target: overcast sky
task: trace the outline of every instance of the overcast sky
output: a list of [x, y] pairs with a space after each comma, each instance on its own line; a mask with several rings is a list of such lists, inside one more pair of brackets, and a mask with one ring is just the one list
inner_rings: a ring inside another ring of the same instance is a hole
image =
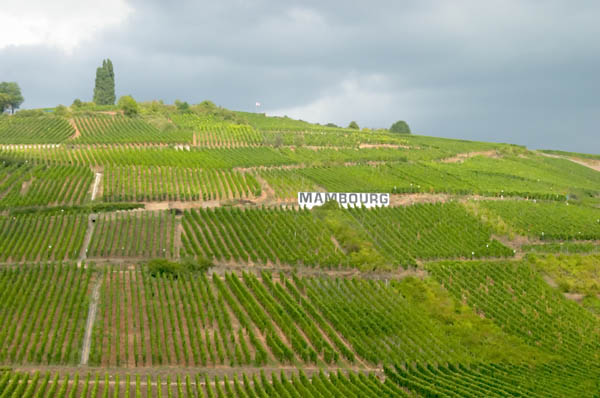
[[54, 0], [23, 0], [4, 3], [0, 7], [0, 81], [18, 81], [25, 97], [24, 108], [69, 104], [76, 98], [91, 100], [96, 67], [108, 56], [114, 63], [117, 95], [131, 94], [138, 100], [162, 99], [169, 103], [177, 99], [195, 103], [207, 99], [231, 109], [254, 111], [257, 100], [267, 114], [287, 115], [314, 122], [333, 122], [344, 126], [355, 119], [361, 127], [387, 127], [397, 119], [407, 120], [416, 134], [516, 143], [533, 148], [549, 148], [600, 153], [600, 1], [518, 0], [312, 1], [262, 1]]

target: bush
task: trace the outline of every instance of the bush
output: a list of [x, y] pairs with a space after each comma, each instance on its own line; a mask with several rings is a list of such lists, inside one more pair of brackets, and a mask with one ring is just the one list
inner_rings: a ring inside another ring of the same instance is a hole
[[216, 105], [210, 101], [206, 100], [198, 104], [189, 107], [190, 111], [200, 116], [207, 116], [224, 121], [228, 121], [239, 124], [247, 124], [248, 122], [244, 117], [236, 112], [220, 107]]
[[164, 104], [162, 100], [154, 100], [149, 102], [138, 103], [142, 110], [144, 114], [145, 113], [160, 115], [164, 116], [168, 115], [170, 107]]
[[404, 134], [411, 134], [410, 128], [409, 128], [408, 124], [404, 121], [401, 120], [396, 122], [390, 127], [390, 132]]
[[187, 257], [180, 260], [180, 261], [184, 269], [188, 272], [205, 272], [209, 270], [209, 269], [215, 265], [211, 261], [203, 257], [199, 258]]
[[364, 270], [372, 270], [385, 267], [386, 262], [382, 255], [378, 252], [365, 234], [361, 232], [360, 226], [348, 215], [347, 211], [341, 210], [339, 202], [332, 200], [319, 207], [315, 207], [310, 211], [318, 218], [324, 221], [335, 237], [350, 259], [350, 264], [355, 267]]
[[190, 273], [205, 272], [214, 265], [209, 260], [201, 258], [199, 259], [189, 258], [185, 258], [178, 262], [174, 262], [161, 258], [151, 260], [146, 264], [149, 274], [154, 277], [167, 275], [176, 279], [180, 276]]
[[131, 95], [127, 95], [119, 98], [118, 107], [123, 111], [125, 115], [129, 117], [136, 116], [139, 112], [138, 104]]
[[55, 112], [54, 110], [55, 115], [62, 117], [68, 117], [69, 113], [67, 107], [63, 105], [58, 105], [57, 107], [56, 105]]
[[81, 108], [83, 106], [83, 102], [79, 99], [75, 99], [72, 104], [72, 107], [79, 108]]
[[165, 259], [155, 259], [147, 262], [147, 267], [150, 274], [154, 277], [158, 276], [169, 275], [177, 277], [179, 275], [183, 272], [183, 268], [180, 263], [172, 262]]
[[176, 100], [174, 104], [179, 112], [184, 113], [190, 112], [190, 107], [188, 103], [186, 102], [182, 102], [178, 100]]
[[358, 130], [360, 129], [359, 126], [356, 121], [351, 121], [349, 125], [348, 126], [349, 129], [353, 129]]

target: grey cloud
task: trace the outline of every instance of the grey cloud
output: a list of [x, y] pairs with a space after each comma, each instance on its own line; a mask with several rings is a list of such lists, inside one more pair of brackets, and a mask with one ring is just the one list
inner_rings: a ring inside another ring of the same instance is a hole
[[[519, 143], [534, 147], [547, 147], [599, 153], [598, 126], [600, 122], [599, 78], [597, 72], [600, 61], [600, 28], [596, 22], [600, 14], [600, 4], [593, 1], [496, 1], [484, 2], [469, 0], [446, 2], [429, 0], [368, 2], [308, 1], [188, 1], [172, 2], [137, 0], [129, 3], [135, 10], [121, 26], [99, 32], [93, 40], [82, 44], [71, 56], [51, 48], [26, 46], [0, 49], [0, 79], [20, 81], [29, 107], [69, 103], [75, 97], [90, 99], [95, 68], [102, 58], [110, 57], [115, 65], [118, 94], [131, 94], [141, 100], [160, 98], [170, 102], [177, 98], [197, 102], [207, 98], [230, 108], [252, 110], [257, 99], [265, 104], [265, 111], [305, 109], [302, 119], [347, 124], [352, 117], [362, 125], [385, 126], [400, 118], [408, 120], [415, 131], [423, 134]], [[323, 104], [323, 112], [316, 114], [310, 104]], [[355, 90], [344, 91], [349, 81], [359, 87]]]

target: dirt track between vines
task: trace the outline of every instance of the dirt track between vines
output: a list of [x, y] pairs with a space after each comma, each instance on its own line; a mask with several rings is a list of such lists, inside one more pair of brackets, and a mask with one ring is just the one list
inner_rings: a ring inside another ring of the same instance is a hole
[[[168, 201], [142, 202], [144, 208], [130, 210], [133, 211], [150, 211], [174, 209], [180, 210], [206, 208], [231, 207], [258, 207], [262, 205], [280, 207], [280, 206], [297, 208], [298, 206], [295, 198], [276, 198], [272, 189], [266, 185], [263, 188], [263, 192], [260, 197], [246, 200], [222, 200], [200, 201]], [[417, 204], [434, 203], [445, 203], [451, 201], [465, 202], [471, 200], [480, 201], [487, 200], [491, 201], [500, 200], [526, 200], [525, 198], [515, 197], [510, 197], [504, 198], [500, 197], [475, 195], [456, 195], [441, 193], [415, 193], [411, 194], [390, 194], [390, 207], [403, 207]]]
[[100, 296], [100, 289], [102, 281], [99, 277], [94, 283], [94, 286], [92, 290], [89, 309], [85, 329], [83, 342], [82, 347], [82, 351], [80, 364], [85, 366], [88, 363], [91, 346], [92, 334], [96, 316], [97, 312], [98, 303]]
[[97, 218], [97, 214], [92, 213], [88, 217], [88, 223], [84, 237], [83, 243], [82, 245], [80, 254], [77, 261], [77, 265], [80, 266], [87, 258], [87, 254], [88, 250], [92, 237], [95, 228], [95, 224], [94, 220]]
[[329, 269], [325, 268], [278, 264], [269, 264], [263, 265], [243, 263], [227, 262], [216, 262], [214, 267], [210, 268], [210, 272], [221, 276], [228, 272], [236, 272], [245, 271], [256, 272], [269, 271], [274, 273], [279, 271], [284, 272], [294, 273], [299, 276], [326, 276], [346, 278], [360, 277], [365, 279], [382, 280], [402, 279], [408, 277], [414, 277], [423, 278], [427, 276], [427, 272], [421, 268], [408, 268], [410, 269], [399, 268], [395, 270], [385, 271], [386, 270], [363, 271], [353, 268]]
[[91, 199], [93, 201], [97, 195], [99, 191], [100, 182], [102, 178], [102, 173], [96, 172], [92, 190]]
[[[380, 378], [384, 377], [383, 368], [379, 367], [339, 366], [328, 366], [320, 367], [312, 365], [308, 366], [288, 366], [290, 365], [257, 367], [250, 366], [234, 367], [225, 366], [211, 367], [162, 366], [158, 367], [105, 367], [83, 366], [53, 365], [26, 365], [10, 367], [13, 371], [33, 373], [38, 371], [43, 374], [47, 372], [73, 375], [77, 372], [81, 375], [88, 374], [108, 374], [110, 378], [110, 384], [114, 384], [114, 375], [147, 375], [151, 377], [173, 375], [197, 374], [206, 375], [212, 380], [216, 376], [222, 379], [224, 375], [231, 379], [235, 375], [240, 375], [241, 373], [252, 374], [263, 371], [269, 380], [272, 374], [279, 375], [282, 371], [288, 376], [296, 374], [300, 369], [309, 377], [321, 371], [325, 373], [342, 372], [348, 371], [373, 373]], [[140, 381], [141, 385], [147, 384], [146, 378], [142, 377]], [[153, 380], [152, 385], [156, 384]]]
[[68, 138], [71, 140], [77, 139], [77, 138], [81, 137], [81, 133], [77, 125], [74, 120], [75, 119], [69, 119], [69, 124], [72, 126], [75, 131], [74, 135]]
[[460, 153], [448, 158], [441, 159], [440, 162], [445, 163], [459, 163], [465, 160], [473, 157], [482, 156], [490, 158], [498, 158], [500, 157], [497, 151], [493, 150], [488, 151], [482, 151], [476, 152]]

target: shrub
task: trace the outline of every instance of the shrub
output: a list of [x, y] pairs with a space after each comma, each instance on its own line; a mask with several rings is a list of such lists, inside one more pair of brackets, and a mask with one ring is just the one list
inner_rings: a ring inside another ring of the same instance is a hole
[[353, 129], [358, 130], [360, 129], [359, 126], [356, 121], [351, 121], [349, 125], [348, 126], [349, 129]]
[[196, 259], [192, 258], [185, 258], [178, 262], [174, 262], [160, 258], [151, 260], [146, 264], [149, 274], [154, 277], [159, 276], [171, 276], [176, 279], [181, 275], [189, 273], [206, 272], [209, 268], [213, 266], [212, 262], [203, 258]]
[[176, 277], [182, 273], [183, 269], [182, 265], [179, 263], [169, 261], [165, 259], [153, 259], [147, 263], [147, 267], [149, 272], [153, 277], [166, 275], [170, 275]]
[[408, 124], [404, 121], [401, 120], [396, 122], [390, 127], [390, 132], [404, 134], [411, 134], [410, 128], [409, 128]]
[[131, 117], [137, 115], [139, 112], [138, 104], [131, 95], [127, 95], [119, 98], [118, 107], [123, 111], [125, 115]]
[[67, 107], [63, 105], [57, 105], [54, 112], [57, 116], [63, 117], [67, 117], [69, 112], [68, 111]]
[[190, 107], [188, 103], [177, 100], [175, 101], [175, 105], [178, 111], [182, 113], [185, 113], [190, 112]]
[[199, 258], [187, 257], [180, 260], [182, 267], [188, 272], [205, 272], [209, 270], [214, 264], [209, 260], [205, 258], [201, 257]]

